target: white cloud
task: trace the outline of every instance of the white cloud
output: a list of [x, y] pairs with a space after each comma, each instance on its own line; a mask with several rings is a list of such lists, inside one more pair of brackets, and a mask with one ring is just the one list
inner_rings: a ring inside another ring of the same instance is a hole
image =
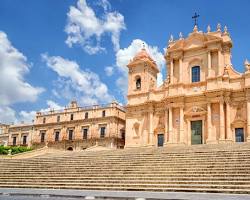
[[[33, 111], [33, 110], [31, 111], [21, 111], [19, 112], [17, 118], [15, 115], [14, 118], [14, 122], [20, 122], [22, 121], [26, 123], [30, 123], [35, 119], [36, 113], [38, 111]], [[51, 110], [60, 110], [64, 109], [64, 107], [59, 105], [59, 104], [51, 100], [47, 100], [46, 102], [48, 107], [40, 110], [40, 112], [47, 112]]]
[[114, 67], [110, 66], [106, 66], [108, 67], [104, 67], [106, 68], [104, 69], [107, 76], [112, 76], [114, 72]]
[[101, 1], [97, 1], [96, 5], [97, 5], [101, 6], [104, 10], [106, 12], [111, 9], [111, 5], [108, 0], [99, 0]]
[[35, 102], [39, 94], [44, 91], [44, 89], [30, 85], [29, 83], [24, 80], [24, 75], [28, 73], [30, 67], [28, 63], [27, 64], [27, 59], [22, 53], [12, 46], [11, 42], [8, 39], [7, 35], [3, 32], [0, 31], [0, 106], [6, 106], [14, 103], [21, 102], [27, 102], [27, 101], [31, 102]]
[[127, 87], [128, 77], [127, 79], [128, 72], [127, 65], [130, 61], [142, 48], [144, 43], [147, 51], [152, 58], [154, 60], [155, 60], [160, 72], [157, 76], [157, 84], [158, 86], [162, 84], [163, 82], [162, 70], [163, 70], [165, 63], [164, 57], [162, 53], [159, 51], [158, 47], [148, 45], [146, 42], [139, 39], [136, 39], [132, 41], [132, 42], [127, 48], [121, 49], [116, 53], [116, 65], [118, 68], [118, 70], [121, 74], [121, 76], [117, 79], [116, 84], [119, 89], [120, 87], [122, 91], [124, 96], [126, 96], [127, 92]]
[[118, 12], [109, 12], [111, 7], [108, 1], [104, 0], [100, 1], [99, 5], [101, 5], [104, 9], [104, 13], [102, 17], [98, 18], [96, 14], [92, 8], [88, 6], [86, 0], [78, 0], [77, 5], [75, 6], [71, 6], [69, 11], [67, 14], [67, 23], [65, 28], [65, 32], [69, 35], [66, 40], [66, 44], [71, 47], [75, 44], [81, 45], [86, 52], [90, 54], [95, 54], [102, 51], [105, 51], [105, 48], [101, 46], [101, 40], [102, 36], [106, 34], [111, 35], [111, 39], [114, 46], [115, 51], [119, 50], [120, 46], [119, 47], [120, 32], [126, 28], [124, 21], [124, 17]]
[[109, 94], [107, 86], [102, 82], [97, 74], [88, 70], [82, 70], [76, 62], [63, 58], [59, 56], [49, 56], [46, 54], [42, 54], [42, 58], [46, 63], [49, 68], [56, 72], [59, 76], [59, 82], [58, 87], [56, 93], [69, 100], [76, 99], [81, 99], [80, 103], [87, 104], [106, 103], [112, 101], [113, 97]]
[[36, 111], [28, 111], [30, 112], [26, 111], [20, 111], [19, 114], [19, 121], [18, 119], [19, 123], [21, 121], [27, 123], [31, 123], [34, 119], [36, 115]]
[[[30, 65], [27, 61], [27, 58], [17, 49], [12, 45], [7, 36], [4, 32], [0, 31], [0, 123], [9, 123], [17, 121], [17, 115], [15, 111], [11, 106], [16, 103], [23, 102], [33, 102], [37, 100], [39, 94], [45, 90], [42, 88], [33, 86], [26, 81], [24, 77], [29, 72], [31, 63]], [[21, 113], [24, 117], [25, 113]]]
[[51, 100], [47, 100], [47, 104], [49, 108], [46, 110], [51, 109], [56, 110], [60, 110], [64, 109], [64, 107], [59, 105], [59, 104]]
[[0, 123], [4, 123], [8, 124], [14, 122], [16, 122], [16, 114], [15, 110], [14, 110], [8, 106], [0, 106]]
[[157, 76], [157, 86], [159, 86], [163, 84], [163, 77], [162, 73], [158, 73]]

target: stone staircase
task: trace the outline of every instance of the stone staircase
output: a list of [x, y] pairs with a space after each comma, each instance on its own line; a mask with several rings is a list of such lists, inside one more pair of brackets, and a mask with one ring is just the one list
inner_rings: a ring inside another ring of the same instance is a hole
[[91, 152], [91, 151], [72, 152], [60, 151], [48, 151], [47, 153], [30, 158], [18, 159], [0, 159], [0, 187], [23, 188], [42, 188], [104, 190], [165, 191], [215, 192], [238, 193], [250, 193], [250, 143], [245, 143], [241, 144], [200, 145], [186, 147], [145, 148]]

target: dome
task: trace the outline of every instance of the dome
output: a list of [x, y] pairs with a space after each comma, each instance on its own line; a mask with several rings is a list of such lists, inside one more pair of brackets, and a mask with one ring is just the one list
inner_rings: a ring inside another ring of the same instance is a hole
[[140, 52], [137, 53], [133, 59], [134, 61], [139, 60], [149, 59], [150, 61], [155, 62], [153, 60], [147, 52], [145, 48], [142, 48]]

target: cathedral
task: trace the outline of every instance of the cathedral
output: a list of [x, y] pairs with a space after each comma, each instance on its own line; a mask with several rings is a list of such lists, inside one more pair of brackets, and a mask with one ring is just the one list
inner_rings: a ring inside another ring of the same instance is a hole
[[250, 141], [250, 64], [246, 59], [245, 64], [245, 73], [238, 73], [233, 67], [231, 61], [231, 49], [233, 44], [227, 29], [221, 30], [221, 25], [218, 23], [216, 31], [212, 31], [209, 25], [206, 32], [199, 31], [195, 24], [193, 31], [185, 38], [180, 34], [179, 40], [174, 40], [171, 35], [165, 54], [167, 70], [166, 79], [162, 85], [157, 88], [157, 75], [159, 71], [155, 61], [151, 58], [146, 49], [142, 48], [140, 52], [128, 63], [128, 103], [126, 109], [126, 134], [125, 147], [159, 146], [180, 145], [211, 144], [224, 143], [245, 142]]

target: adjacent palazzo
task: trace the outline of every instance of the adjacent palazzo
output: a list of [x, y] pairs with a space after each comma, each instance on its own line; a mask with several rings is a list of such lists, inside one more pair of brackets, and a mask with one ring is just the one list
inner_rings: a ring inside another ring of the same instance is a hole
[[159, 71], [155, 61], [150, 57], [145, 48], [140, 51], [127, 66], [129, 70], [128, 75], [128, 100], [126, 116], [126, 134], [125, 147], [153, 146], [186, 145], [243, 142], [250, 141], [250, 65], [248, 61], [245, 62], [246, 71], [243, 73], [236, 72], [233, 68], [231, 61], [231, 55], [232, 41], [226, 27], [222, 32], [219, 24], [216, 31], [212, 32], [209, 26], [206, 33], [199, 31], [196, 25], [190, 34], [184, 39], [181, 33], [179, 39], [174, 41], [172, 35], [169, 41], [165, 55], [167, 70], [166, 79], [161, 87], [157, 87], [157, 74]]

